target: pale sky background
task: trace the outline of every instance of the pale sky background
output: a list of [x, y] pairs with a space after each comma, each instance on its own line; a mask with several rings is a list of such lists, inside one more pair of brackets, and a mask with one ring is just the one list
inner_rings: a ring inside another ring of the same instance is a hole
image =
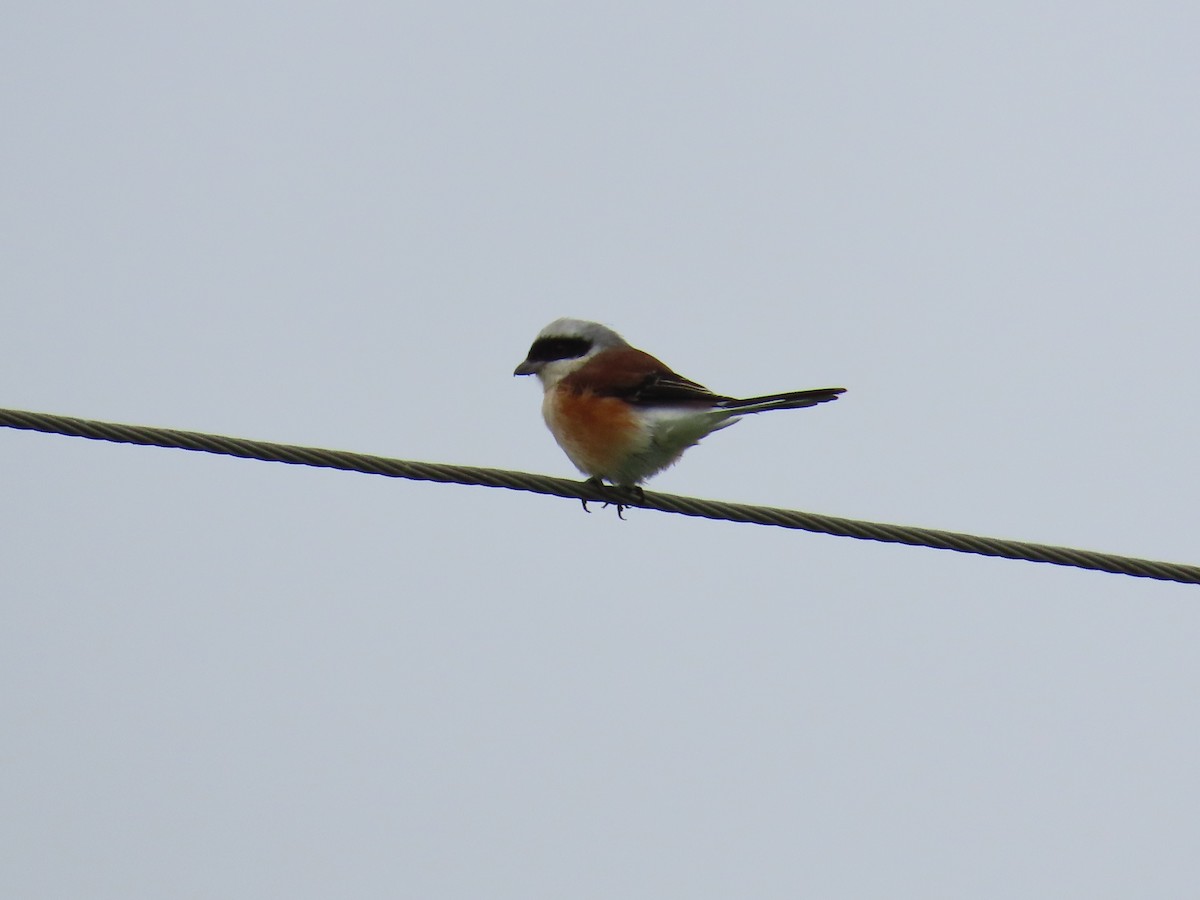
[[[710, 388], [735, 395], [844, 384], [850, 393], [831, 407], [758, 417], [710, 438], [652, 489], [1199, 563], [1200, 8], [1191, 3], [398, 3], [8, 4], [0, 34], [0, 296], [3, 300], [2, 406], [439, 461], [575, 475], [540, 422], [538, 385], [510, 375], [539, 328], [561, 314], [601, 320]], [[1, 430], [0, 895], [13, 898], [528, 898], [1197, 897], [1200, 887], [1200, 588], [638, 511], [584, 515], [576, 501], [408, 482]]]

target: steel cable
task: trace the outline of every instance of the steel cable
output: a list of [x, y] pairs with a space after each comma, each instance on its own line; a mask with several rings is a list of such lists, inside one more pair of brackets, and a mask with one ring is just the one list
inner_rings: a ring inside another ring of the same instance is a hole
[[1200, 566], [1153, 561], [1077, 549], [984, 537], [940, 530], [856, 520], [792, 510], [700, 499], [675, 495], [602, 488], [590, 483], [515, 471], [403, 460], [364, 454], [228, 437], [198, 432], [122, 424], [0, 408], [0, 426], [111, 442], [182, 449], [266, 461], [327, 468], [422, 481], [503, 488], [587, 501], [606, 502], [696, 517], [773, 526], [847, 537], [1058, 565], [1188, 584], [1200, 584]]

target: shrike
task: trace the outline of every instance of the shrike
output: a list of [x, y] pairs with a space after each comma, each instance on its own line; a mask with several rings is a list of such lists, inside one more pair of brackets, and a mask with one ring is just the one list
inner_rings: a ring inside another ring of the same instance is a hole
[[712, 432], [736, 423], [741, 416], [770, 410], [805, 408], [836, 399], [845, 389], [827, 388], [782, 393], [742, 399], [719, 395], [676, 373], [650, 354], [632, 347], [617, 333], [601, 324], [562, 317], [546, 326], [535, 339], [525, 360], [516, 367], [514, 375], [537, 375], [544, 389], [543, 417], [554, 438], [576, 467], [598, 485], [605, 481], [630, 489], [676, 462], [684, 451]]

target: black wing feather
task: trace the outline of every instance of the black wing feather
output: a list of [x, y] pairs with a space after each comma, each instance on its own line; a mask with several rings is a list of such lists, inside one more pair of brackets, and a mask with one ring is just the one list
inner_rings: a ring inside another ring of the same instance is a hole
[[711, 405], [731, 399], [717, 394], [697, 383], [669, 371], [661, 371], [649, 375], [636, 384], [619, 390], [615, 394], [635, 405], [651, 406], [662, 404], [676, 404], [684, 402], [696, 402]]

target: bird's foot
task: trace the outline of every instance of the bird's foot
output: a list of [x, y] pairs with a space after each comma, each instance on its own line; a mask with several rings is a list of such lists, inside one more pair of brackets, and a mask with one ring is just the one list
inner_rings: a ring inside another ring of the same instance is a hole
[[[593, 477], [586, 480], [584, 484], [595, 488], [603, 492], [626, 492], [639, 502], [644, 499], [644, 490], [639, 486], [620, 487], [605, 485], [599, 477]], [[616, 505], [618, 517], [625, 522], [624, 511], [631, 506], [617, 499], [603, 501], [603, 509], [611, 505]], [[591, 513], [586, 499], [581, 499], [581, 503], [585, 512]]]
[[[592, 477], [584, 481], [584, 485], [595, 488], [602, 491], [606, 489], [602, 480], [598, 477]], [[584, 511], [590, 514], [591, 511], [588, 507], [588, 500], [581, 498], [581, 503]]]

